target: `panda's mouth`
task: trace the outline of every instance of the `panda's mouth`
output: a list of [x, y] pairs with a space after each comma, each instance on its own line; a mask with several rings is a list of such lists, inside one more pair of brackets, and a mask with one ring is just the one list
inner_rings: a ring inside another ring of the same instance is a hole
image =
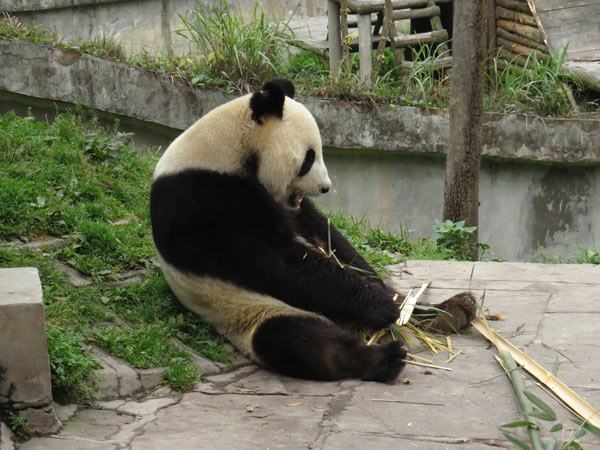
[[304, 197], [304, 194], [297, 192], [293, 192], [288, 198], [288, 205], [293, 208], [298, 208], [300, 205]]

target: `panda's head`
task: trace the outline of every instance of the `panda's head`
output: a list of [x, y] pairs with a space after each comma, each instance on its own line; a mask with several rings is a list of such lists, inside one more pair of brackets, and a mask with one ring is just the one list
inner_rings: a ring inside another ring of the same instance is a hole
[[329, 191], [331, 184], [323, 159], [321, 138], [318, 127], [312, 115], [304, 106], [293, 100], [294, 87], [290, 80], [275, 79], [266, 83], [260, 92], [254, 93], [250, 98], [251, 119], [256, 123], [248, 137], [248, 147], [258, 159], [254, 162], [258, 179], [276, 201], [289, 208], [296, 209], [305, 195], [316, 196]]

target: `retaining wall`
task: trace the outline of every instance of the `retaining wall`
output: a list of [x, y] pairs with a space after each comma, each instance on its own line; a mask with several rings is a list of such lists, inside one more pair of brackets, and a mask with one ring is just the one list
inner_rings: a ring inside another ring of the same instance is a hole
[[[600, 120], [544, 119], [515, 115], [485, 114], [483, 127], [484, 141], [481, 179], [480, 240], [489, 243], [499, 259], [528, 260], [543, 246], [548, 253], [574, 254], [578, 245], [596, 249], [595, 236], [600, 236]], [[379, 107], [374, 109], [346, 102], [311, 99], [300, 99], [313, 113], [321, 129], [324, 145], [328, 147], [325, 159], [335, 184], [333, 192], [321, 198], [321, 204], [364, 218], [389, 230], [398, 231], [401, 225], [413, 229], [416, 237], [429, 235], [435, 218], [441, 218], [444, 177], [444, 155], [449, 127], [447, 112], [409, 107]], [[0, 91], [4, 91], [0, 112], [14, 108], [19, 101], [27, 103], [80, 102], [85, 98], [89, 106], [100, 111], [137, 120], [147, 141], [163, 142], [176, 135], [208, 111], [233, 97], [217, 91], [194, 89], [182, 82], [163, 75], [98, 58], [29, 43], [0, 39]]]

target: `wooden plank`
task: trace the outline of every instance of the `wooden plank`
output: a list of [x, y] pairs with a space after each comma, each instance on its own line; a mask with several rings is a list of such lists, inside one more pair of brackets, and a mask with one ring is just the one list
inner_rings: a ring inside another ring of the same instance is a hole
[[499, 19], [496, 22], [497, 26], [504, 29], [540, 43], [543, 43], [542, 35], [537, 27], [533, 27], [516, 23], [516, 22]]
[[531, 55], [536, 55], [537, 59], [546, 61], [550, 59], [549, 55], [538, 51], [531, 48], [508, 40], [498, 36], [497, 39], [497, 44], [516, 54], [528, 56]]
[[440, 8], [435, 5], [429, 7], [413, 9], [394, 11], [392, 15], [393, 20], [400, 20], [420, 18], [426, 18], [434, 16], [440, 16]]
[[[385, 2], [384, 0], [348, 0], [347, 4], [353, 13], [363, 14], [375, 12], [383, 11]], [[392, 0], [392, 6], [394, 10], [401, 9], [406, 9], [422, 7], [426, 6], [428, 4], [428, 0]], [[435, 0], [436, 4], [451, 2], [453, 0]]]
[[[394, 39], [397, 47], [409, 47], [424, 44], [435, 44], [444, 42], [448, 40], [448, 34], [446, 30], [434, 31], [430, 32], [407, 35], [400, 34], [396, 35]], [[353, 49], [360, 48], [360, 43], [355, 39], [351, 41], [351, 46]], [[379, 41], [379, 36], [372, 36], [371, 38], [373, 47], [376, 47]]]
[[504, 8], [500, 6], [496, 6], [496, 17], [502, 19], [511, 20], [526, 25], [537, 26], [535, 19], [532, 15]]
[[496, 31], [497, 36], [520, 44], [545, 53], [549, 53], [549, 51], [545, 45], [538, 43], [534, 41], [521, 36], [515, 33], [512, 33], [506, 30], [501, 28], [497, 28]]
[[497, 5], [513, 10], [526, 13], [530, 13], [529, 7], [527, 3], [521, 1], [515, 0], [496, 0]]
[[340, 64], [342, 56], [340, 14], [340, 4], [332, 0], [327, 0], [328, 14], [328, 24], [329, 46], [329, 65], [331, 74], [337, 74]]
[[372, 69], [372, 45], [371, 22], [370, 14], [358, 15], [359, 54], [359, 71], [361, 80], [369, 85]]

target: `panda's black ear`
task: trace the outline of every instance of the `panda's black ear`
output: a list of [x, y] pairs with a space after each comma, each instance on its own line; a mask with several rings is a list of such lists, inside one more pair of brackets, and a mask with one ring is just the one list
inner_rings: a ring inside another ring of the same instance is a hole
[[295, 93], [295, 88], [292, 82], [288, 79], [276, 78], [265, 83], [261, 91], [253, 94], [250, 100], [250, 107], [252, 111], [252, 119], [258, 123], [262, 124], [261, 118], [270, 115], [277, 117], [281, 119], [283, 116], [283, 109], [286, 96], [293, 98]]

